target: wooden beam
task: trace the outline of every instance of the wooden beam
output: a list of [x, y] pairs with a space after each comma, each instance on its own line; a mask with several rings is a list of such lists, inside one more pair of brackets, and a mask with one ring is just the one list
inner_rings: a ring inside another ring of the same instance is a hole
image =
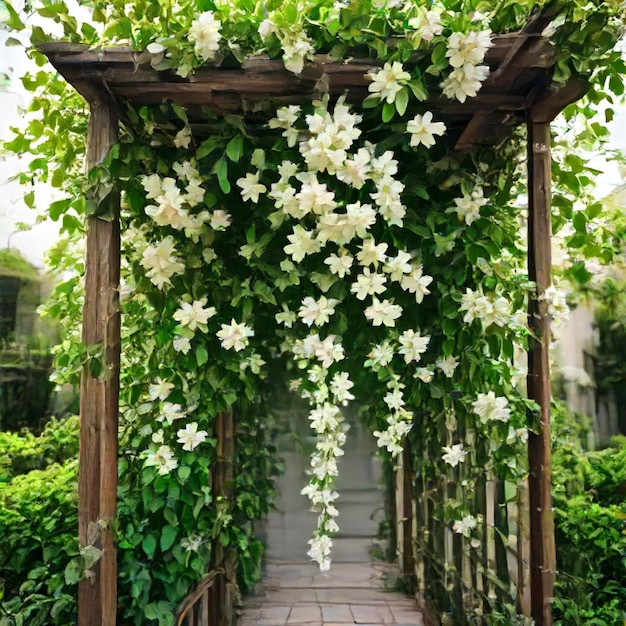
[[[101, 557], [91, 569], [89, 575], [80, 581], [78, 593], [78, 626], [111, 626], [116, 623], [117, 603], [117, 558], [112, 526], [116, 516], [117, 488], [120, 337], [120, 319], [118, 302], [120, 265], [120, 234], [119, 219], [116, 214], [110, 222], [93, 216], [87, 219], [87, 229], [85, 283], [85, 301], [83, 313], [83, 342], [100, 360], [100, 367], [91, 367], [87, 364], [82, 372], [80, 404], [79, 503], [79, 538], [81, 547], [93, 545], [102, 551]], [[111, 105], [98, 100], [92, 100], [87, 157], [87, 168], [92, 167], [103, 160], [108, 150], [117, 139], [118, 121]]]
[[550, 328], [547, 303], [540, 299], [551, 283], [551, 179], [550, 124], [544, 121], [536, 121], [531, 110], [527, 123], [528, 137], [528, 188], [529, 206], [528, 229], [528, 261], [529, 279], [536, 283], [537, 297], [531, 299], [529, 309], [529, 325], [534, 337], [531, 341], [528, 354], [528, 397], [539, 404], [539, 420], [532, 412], [533, 427], [528, 440], [529, 481], [531, 592], [531, 613], [537, 626], [551, 626], [553, 622], [551, 608], [556, 561], [553, 515], [551, 493], [551, 449], [550, 404], [551, 400], [549, 358]]

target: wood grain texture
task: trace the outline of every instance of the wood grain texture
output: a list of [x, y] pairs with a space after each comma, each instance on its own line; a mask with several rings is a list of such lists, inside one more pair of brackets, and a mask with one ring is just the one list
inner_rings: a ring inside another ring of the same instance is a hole
[[[85, 283], [85, 301], [83, 313], [83, 341], [86, 347], [100, 347], [101, 374], [94, 378], [88, 363], [82, 373], [80, 403], [79, 499], [79, 538], [81, 547], [92, 544], [102, 550], [102, 556], [91, 569], [91, 573], [79, 583], [78, 612], [78, 626], [112, 626], [116, 623], [117, 603], [117, 560], [112, 528], [116, 515], [117, 489], [119, 378], [120, 348], [120, 320], [118, 303], [120, 266], [120, 232], [118, 216], [108, 222], [93, 216], [88, 218], [87, 227]], [[111, 107], [99, 101], [92, 101], [87, 157], [88, 168], [100, 162], [117, 138], [118, 121]]]
[[[550, 324], [546, 302], [534, 298], [530, 300], [529, 315], [529, 325], [535, 339], [531, 341], [528, 354], [528, 396], [537, 402], [540, 408], [539, 416], [531, 415], [535, 432], [530, 432], [528, 444], [529, 469], [530, 547], [530, 559], [531, 613], [537, 626], [551, 626], [553, 622], [551, 608], [556, 562], [554, 527], [551, 493], [551, 443], [550, 406], [551, 398], [549, 360]], [[528, 185], [529, 207], [528, 230], [528, 267], [530, 280], [536, 282], [537, 296], [541, 297], [551, 282], [551, 179], [550, 124], [543, 121], [537, 122], [530, 113], [528, 123]]]

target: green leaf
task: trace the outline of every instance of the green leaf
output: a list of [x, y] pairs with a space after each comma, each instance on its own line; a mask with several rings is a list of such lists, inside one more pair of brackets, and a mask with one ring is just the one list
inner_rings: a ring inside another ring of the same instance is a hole
[[201, 367], [208, 362], [208, 353], [207, 349], [201, 346], [198, 346], [195, 352], [196, 356], [196, 360], [198, 367]]
[[406, 111], [409, 99], [408, 94], [408, 90], [404, 86], [396, 95], [395, 102], [395, 106], [397, 111], [400, 116], [404, 115]]
[[226, 194], [230, 193], [231, 189], [230, 183], [228, 179], [228, 168], [227, 161], [222, 157], [215, 163], [215, 171], [217, 175], [219, 184], [222, 191]]
[[229, 159], [234, 162], [238, 162], [243, 153], [243, 135], [237, 135], [229, 141], [226, 147], [226, 153]]
[[151, 534], [145, 536], [142, 542], [142, 548], [147, 556], [151, 559], [154, 554], [157, 544], [155, 536]]
[[161, 551], [165, 552], [170, 549], [176, 539], [177, 535], [177, 529], [171, 526], [167, 526], [163, 529], [160, 540], [160, 545]]
[[21, 30], [25, 28], [24, 24], [21, 20], [18, 14], [13, 7], [10, 2], [6, 1], [3, 4], [9, 15], [10, 16], [2, 21], [11, 29], [14, 30]]
[[394, 116], [396, 111], [394, 103], [385, 102], [383, 106], [382, 113], [382, 121], [387, 124]]

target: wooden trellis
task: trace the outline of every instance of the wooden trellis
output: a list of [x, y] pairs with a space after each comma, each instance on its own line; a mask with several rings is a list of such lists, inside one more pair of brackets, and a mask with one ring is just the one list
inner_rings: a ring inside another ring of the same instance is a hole
[[[319, 94], [320, 84], [332, 95], [346, 94], [348, 102], [360, 102], [368, 94], [365, 74], [376, 66], [372, 60], [358, 59], [340, 63], [321, 56], [307, 66], [298, 78], [284, 69], [282, 61], [256, 57], [247, 61], [241, 69], [201, 68], [189, 79], [182, 79], [171, 72], [155, 72], [144, 55], [125, 48], [96, 50], [80, 45], [57, 42], [39, 45], [57, 70], [86, 98], [91, 108], [88, 155], [88, 167], [99, 163], [117, 138], [119, 120], [124, 118], [125, 104], [142, 105], [174, 101], [186, 107], [192, 127], [196, 111], [205, 106], [218, 114], [252, 115], [269, 105], [300, 102]], [[561, 85], [551, 80], [555, 54], [551, 42], [540, 34], [555, 15], [544, 13], [533, 18], [522, 32], [497, 37], [485, 60], [492, 71], [477, 96], [462, 104], [435, 93], [424, 105], [445, 123], [458, 151], [469, 151], [479, 146], [494, 146], [509, 137], [514, 126], [526, 123], [528, 132], [529, 235], [528, 240], [529, 277], [541, 295], [550, 284], [550, 123], [563, 108], [586, 93], [586, 83], [576, 77]], [[118, 295], [120, 256], [119, 214], [110, 221], [88, 217], [86, 280], [83, 338], [86, 345], [105, 345], [106, 374], [95, 379], [87, 368], [84, 372], [81, 393], [81, 421], [79, 499], [79, 528], [81, 545], [96, 543], [103, 551], [91, 579], [80, 582], [78, 626], [113, 626], [117, 608], [116, 579], [116, 551], [110, 527], [116, 516], [120, 326]], [[555, 548], [550, 486], [550, 387], [548, 358], [549, 324], [545, 301], [531, 301], [529, 319], [535, 338], [529, 353], [528, 395], [541, 406], [540, 433], [530, 435], [528, 447], [530, 468], [529, 493], [531, 544], [531, 610], [537, 626], [550, 626], [555, 566]]]

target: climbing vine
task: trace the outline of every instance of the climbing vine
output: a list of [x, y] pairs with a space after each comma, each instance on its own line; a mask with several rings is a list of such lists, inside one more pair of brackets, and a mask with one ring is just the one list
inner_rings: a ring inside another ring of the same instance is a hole
[[[357, 106], [328, 96], [321, 80], [315, 101], [277, 107], [251, 118], [217, 118], [208, 110], [197, 128], [178, 104], [127, 109], [120, 140], [85, 182], [96, 200], [102, 188], [121, 191], [124, 259], [120, 296], [123, 316], [122, 453], [120, 488], [121, 584], [131, 588], [122, 616], [131, 623], [167, 622], [166, 615], [211, 562], [211, 541], [233, 544], [253, 561], [258, 555], [247, 520], [266, 513], [269, 482], [239, 484], [236, 507], [213, 501], [207, 482], [215, 444], [214, 421], [219, 412], [234, 410], [245, 441], [265, 442], [266, 370], [279, 357], [294, 363], [293, 389], [310, 402], [309, 421], [317, 440], [308, 484], [302, 488], [319, 520], [307, 554], [325, 570], [331, 565], [332, 535], [339, 529], [340, 496], [333, 486], [348, 433], [340, 407], [356, 399], [384, 454], [397, 457], [407, 436], [423, 440], [423, 474], [455, 477], [461, 464], [471, 464], [473, 475], [457, 498], [448, 500], [440, 513], [454, 532], [479, 545], [483, 523], [471, 494], [478, 478], [487, 474], [516, 481], [525, 473], [524, 450], [534, 404], [525, 398], [515, 355], [526, 348], [528, 300], [538, 297], [525, 272], [524, 216], [515, 200], [524, 187], [518, 171], [519, 140], [461, 158], [449, 149], [446, 125], [424, 103], [434, 90], [462, 104], [476, 95], [490, 72], [485, 60], [494, 34], [516, 31], [528, 21], [533, 6], [526, 2], [346, 2], [197, 2], [167, 3], [139, 0], [133, 3], [95, 1], [90, 20], [80, 25], [61, 1], [26, 8], [60, 25], [67, 40], [98, 45], [129, 43], [142, 53], [138, 61], [188, 78], [205, 63], [231, 68], [255, 53], [283, 59], [286, 69], [298, 75], [319, 52], [339, 61], [354, 56], [373, 58], [380, 67], [368, 73], [368, 96]], [[553, 25], [557, 79], [580, 73], [616, 88], [625, 64], [611, 51], [623, 23], [618, 2], [570, 2]], [[32, 123], [5, 147], [17, 151], [57, 151], [46, 167], [31, 168], [24, 182], [51, 178], [64, 187], [62, 155], [81, 156], [77, 137], [53, 138]], [[84, 202], [75, 178], [67, 183], [68, 197], [50, 210], [71, 238], [81, 233], [85, 213], [107, 218], [106, 203]], [[42, 91], [59, 80], [42, 71], [30, 79], [36, 103], [61, 129], [72, 117], [61, 105], [76, 97]], [[100, 355], [87, 353], [71, 330], [57, 358], [70, 380], [88, 362], [97, 376], [101, 371]], [[83, 285], [76, 274], [62, 281], [49, 311], [74, 323]], [[252, 464], [259, 477], [268, 478], [262, 444], [238, 462]], [[18, 41], [28, 21], [8, 3], [9, 23]], [[32, 43], [46, 39], [43, 28], [31, 27]], [[550, 292], [556, 315], [560, 296]], [[609, 255], [610, 232], [601, 247]]]

